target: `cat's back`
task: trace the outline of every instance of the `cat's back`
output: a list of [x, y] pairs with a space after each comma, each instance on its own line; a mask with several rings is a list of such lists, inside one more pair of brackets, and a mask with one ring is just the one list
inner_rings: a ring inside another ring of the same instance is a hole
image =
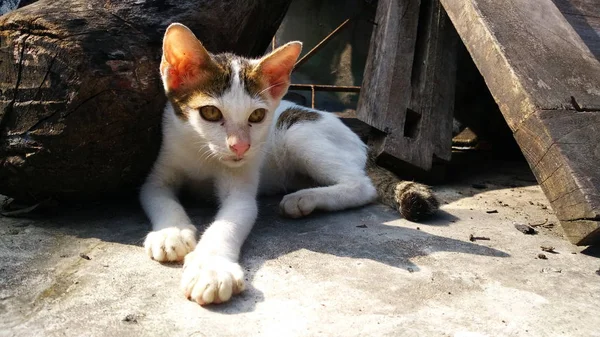
[[[296, 147], [310, 146], [319, 145], [319, 147], [327, 144], [337, 147], [338, 149], [352, 152], [356, 151], [362, 157], [366, 152], [366, 146], [355, 133], [350, 130], [335, 114], [298, 105], [292, 102], [283, 100], [275, 112], [273, 122], [273, 145], [279, 148], [279, 150], [286, 150], [281, 146], [292, 145], [287, 143], [293, 142]], [[310, 152], [310, 147], [305, 149]]]
[[[272, 132], [266, 152], [266, 156], [261, 174], [261, 186], [263, 191], [276, 190], [284, 186], [296, 185], [296, 180], [301, 179], [307, 172], [303, 172], [304, 162], [317, 160], [328, 161], [335, 160], [359, 167], [364, 167], [366, 160], [366, 146], [355, 133], [350, 130], [337, 116], [331, 113], [301, 106], [288, 101], [282, 101], [274, 113]], [[305, 183], [301, 180], [300, 185]]]

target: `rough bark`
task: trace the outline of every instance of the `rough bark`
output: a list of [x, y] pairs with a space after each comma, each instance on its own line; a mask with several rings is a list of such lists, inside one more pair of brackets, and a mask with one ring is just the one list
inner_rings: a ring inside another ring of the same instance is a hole
[[135, 190], [143, 179], [154, 159], [160, 142], [160, 117], [165, 100], [158, 72], [161, 39], [167, 24], [178, 21], [189, 26], [211, 52], [230, 51], [244, 55], [257, 56], [265, 51], [291, 1], [243, 0], [218, 1], [204, 0], [191, 1], [85, 0], [42, 0], [0, 17], [0, 193], [22, 200], [35, 201], [51, 198], [92, 198]]

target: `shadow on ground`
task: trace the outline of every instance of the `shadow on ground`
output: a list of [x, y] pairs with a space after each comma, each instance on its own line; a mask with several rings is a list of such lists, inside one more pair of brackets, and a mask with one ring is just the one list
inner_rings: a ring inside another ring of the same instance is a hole
[[[255, 275], [266, 262], [296, 251], [305, 250], [354, 259], [367, 259], [412, 272], [419, 272], [419, 266], [413, 261], [415, 257], [424, 256], [437, 252], [446, 251], [495, 257], [509, 257], [504, 252], [469, 242], [429, 234], [418, 229], [427, 226], [448, 226], [458, 219], [443, 211], [428, 222], [419, 224], [406, 221], [390, 223], [400, 218], [397, 212], [383, 205], [371, 205], [362, 208], [330, 213], [318, 213], [303, 219], [292, 220], [280, 217], [277, 212], [280, 197], [261, 198], [259, 218], [243, 249], [242, 264], [246, 271], [248, 289], [237, 300], [225, 305], [210, 307], [211, 310], [226, 314], [232, 314], [253, 311], [256, 304], [264, 300], [263, 294], [252, 286]], [[141, 246], [145, 235], [150, 229], [149, 224], [136, 201], [127, 201], [116, 203], [97, 203], [81, 208], [60, 209], [60, 214], [46, 215], [18, 222], [21, 227], [33, 226], [38, 231], [51, 232], [58, 236], [72, 236], [80, 238], [94, 238], [102, 241], [128, 245], [139, 246], [138, 253], [145, 254]], [[214, 214], [214, 204], [209, 207], [188, 207], [188, 213], [202, 232]], [[179, 268], [176, 264], [156, 264], [156, 268]], [[281, 282], [288, 282], [282, 277]]]

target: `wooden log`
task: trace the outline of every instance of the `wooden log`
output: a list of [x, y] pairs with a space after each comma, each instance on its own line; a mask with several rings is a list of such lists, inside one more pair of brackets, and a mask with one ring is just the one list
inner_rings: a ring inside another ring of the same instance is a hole
[[36, 201], [48, 198], [94, 198], [133, 191], [143, 179], [156, 155], [160, 139], [159, 127], [165, 100], [158, 72], [162, 34], [170, 22], [180, 22], [189, 26], [212, 52], [229, 51], [244, 55], [259, 56], [266, 50], [289, 5], [290, 0], [268, 1], [218, 1], [202, 0], [188, 1], [82, 0], [42, 0], [0, 17], [0, 193], [26, 201]]
[[600, 171], [597, 164], [600, 159], [600, 21], [597, 16], [600, 0], [529, 0], [497, 1], [469, 0], [461, 1], [441, 0], [460, 36], [491, 91], [528, 162], [557, 215], [569, 240], [578, 245], [600, 244]]
[[456, 45], [458, 37], [438, 0], [380, 0], [378, 4], [376, 23], [371, 42], [361, 94], [358, 104], [357, 112], [360, 119], [380, 131], [373, 134], [370, 145], [380, 156], [388, 158], [393, 157], [424, 170], [431, 170], [434, 157], [447, 161], [451, 158], [452, 116], [453, 112], [456, 63]]

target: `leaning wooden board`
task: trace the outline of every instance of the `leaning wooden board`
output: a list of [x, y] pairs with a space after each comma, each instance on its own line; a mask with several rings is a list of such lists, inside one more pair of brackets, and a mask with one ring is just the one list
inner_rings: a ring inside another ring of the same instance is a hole
[[568, 239], [578, 245], [600, 244], [600, 9], [600, 0], [513, 0], [499, 1], [477, 0], [440, 0], [492, 93], [525, 156], [557, 215]]

